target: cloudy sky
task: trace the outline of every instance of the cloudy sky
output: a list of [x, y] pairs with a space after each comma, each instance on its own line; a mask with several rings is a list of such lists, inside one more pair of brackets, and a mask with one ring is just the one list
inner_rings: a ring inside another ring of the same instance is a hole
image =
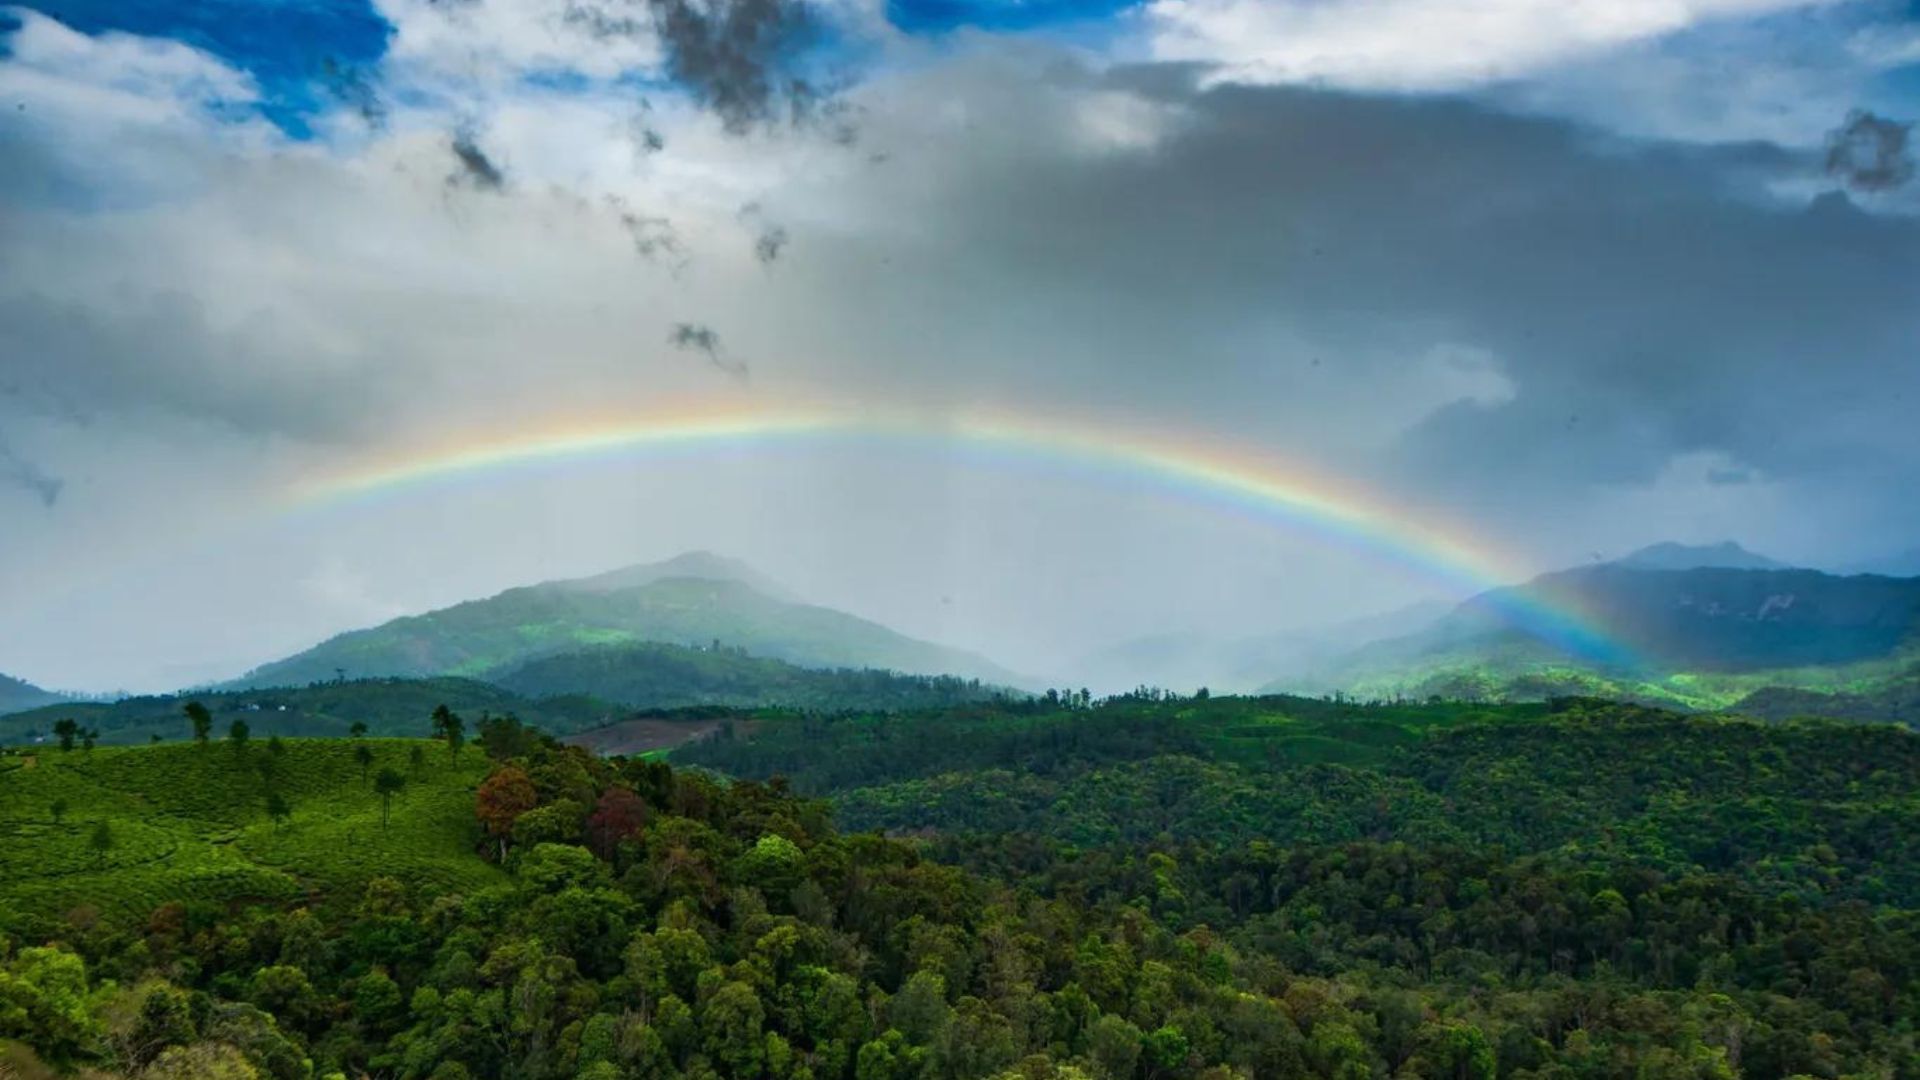
[[719, 446], [509, 469], [340, 500], [302, 500], [315, 478], [594, 418], [663, 416], [690, 407], [756, 413], [806, 401], [940, 418], [988, 410], [1224, 442], [1331, 477], [1358, 498], [1480, 537], [1518, 572], [1578, 563], [1657, 540], [1739, 540], [1773, 555], [1832, 567], [1920, 546], [1920, 196], [1908, 122], [1920, 116], [1920, 5], [1869, 0], [1146, 0], [154, 0], [47, 0], [0, 10], [0, 671], [63, 689], [166, 688], [230, 675], [341, 630], [525, 583], [708, 548], [743, 557], [806, 596], [1041, 672], [1134, 633], [1272, 631], [1459, 593], [1464, 585], [1326, 536], [1113, 474], [949, 452], [938, 440]]

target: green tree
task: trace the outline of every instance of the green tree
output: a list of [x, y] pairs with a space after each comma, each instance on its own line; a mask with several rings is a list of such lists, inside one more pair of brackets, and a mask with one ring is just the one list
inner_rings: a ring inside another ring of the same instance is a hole
[[64, 797], [57, 797], [52, 800], [49, 808], [53, 820], [56, 825], [61, 824], [70, 806], [69, 801]]
[[83, 751], [90, 754], [94, 747], [100, 735], [99, 729], [90, 727], [83, 732], [81, 736]]
[[383, 829], [387, 827], [390, 817], [390, 810], [392, 799], [404, 789], [406, 781], [403, 775], [390, 768], [383, 768], [375, 777], [373, 783], [374, 791], [381, 798], [382, 824]]
[[359, 767], [363, 784], [367, 782], [369, 769], [376, 759], [372, 749], [363, 743], [355, 746], [352, 756]]
[[349, 731], [352, 738], [359, 739], [365, 737], [368, 732], [368, 725], [362, 721], [355, 721], [350, 726]]
[[244, 719], [235, 719], [229, 727], [229, 739], [236, 748], [244, 748], [248, 743], [250, 736], [250, 727]]
[[436, 707], [432, 715], [433, 731], [436, 737], [443, 739], [446, 743], [450, 757], [456, 757], [465, 740], [465, 727], [463, 719], [457, 714], [451, 711], [444, 703]]
[[425, 766], [425, 753], [423, 747], [416, 743], [409, 748], [409, 770], [417, 776]]
[[59, 740], [59, 747], [64, 752], [70, 752], [74, 747], [76, 739], [80, 733], [78, 722], [70, 718], [62, 718], [54, 724], [52, 730]]
[[89, 847], [95, 852], [97, 862], [103, 864], [115, 841], [111, 827], [104, 818], [95, 823], [89, 837]]
[[212, 727], [212, 717], [208, 709], [198, 701], [189, 701], [182, 709], [191, 724], [195, 741], [204, 745], [209, 741]]
[[266, 811], [271, 819], [278, 825], [283, 827], [289, 822], [292, 811], [291, 805], [287, 799], [278, 789], [268, 791], [265, 799]]

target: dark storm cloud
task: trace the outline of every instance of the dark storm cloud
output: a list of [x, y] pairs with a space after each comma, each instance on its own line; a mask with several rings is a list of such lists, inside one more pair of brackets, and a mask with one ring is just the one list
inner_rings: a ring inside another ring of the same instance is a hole
[[1880, 192], [1896, 189], [1911, 181], [1915, 173], [1915, 163], [1909, 144], [1912, 124], [1893, 121], [1863, 110], [1856, 110], [1849, 115], [1845, 123], [1828, 135], [1827, 172], [1853, 189], [1866, 192]]
[[505, 181], [504, 173], [479, 145], [472, 133], [455, 134], [449, 144], [458, 169], [448, 177], [449, 184], [463, 184], [483, 191], [498, 192], [503, 189]]
[[[1421, 358], [1442, 343], [1486, 350], [1511, 392], [1464, 397], [1406, 430], [1389, 466], [1406, 479], [1445, 490], [1539, 502], [1594, 484], [1644, 484], [1682, 453], [1716, 453], [1771, 478], [1831, 475], [1890, 452], [1920, 475], [1920, 453], [1891, 391], [1920, 388], [1913, 343], [1920, 340], [1920, 221], [1792, 204], [1774, 193], [1778, 182], [1819, 178], [1819, 158], [1763, 144], [1703, 146], [1633, 142], [1554, 120], [1504, 114], [1461, 100], [1355, 96], [1300, 88], [1195, 87], [1192, 72], [1163, 66], [1128, 70], [1074, 87], [1124, 91], [1173, 118], [1149, 149], [1063, 154], [1050, 134], [1074, 127], [1019, 93], [974, 89], [963, 161], [948, 160], [934, 197], [911, 207], [942, 230], [942, 281], [995, 281], [993, 324], [1029, 339], [975, 347], [976, 356], [1055, 357], [1036, 377], [1070, 394], [1075, 374], [1086, 391], [1271, 417], [1276, 435], [1313, 418], [1320, 387], [1344, 379], [1396, 392]], [[1297, 341], [1329, 362], [1306, 384], [1271, 351]]]
[[737, 379], [746, 380], [751, 373], [745, 361], [729, 356], [723, 346], [717, 332], [707, 326], [682, 322], [674, 325], [668, 336], [669, 343], [679, 349], [698, 351], [715, 368]]
[[743, 133], [757, 124], [776, 118], [783, 105], [795, 120], [809, 116], [826, 96], [797, 68], [798, 56], [819, 34], [819, 22], [807, 4], [793, 0], [645, 0], [666, 53], [668, 73], [721, 119], [728, 132]]

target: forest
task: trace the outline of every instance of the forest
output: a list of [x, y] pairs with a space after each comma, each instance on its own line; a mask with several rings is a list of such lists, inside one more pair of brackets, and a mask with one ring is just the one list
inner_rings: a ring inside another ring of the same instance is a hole
[[1895, 727], [1697, 718], [1584, 700], [1515, 707], [1136, 696], [1103, 703], [1075, 696], [889, 716], [746, 717], [668, 760], [596, 757], [510, 719], [421, 718], [422, 739], [256, 739], [240, 728], [157, 747], [41, 749], [5, 761], [6, 881], [0, 893], [0, 1074], [12, 1076], [358, 1078], [1077, 1078], [1920, 1077], [1920, 923], [1914, 865], [1920, 739]]

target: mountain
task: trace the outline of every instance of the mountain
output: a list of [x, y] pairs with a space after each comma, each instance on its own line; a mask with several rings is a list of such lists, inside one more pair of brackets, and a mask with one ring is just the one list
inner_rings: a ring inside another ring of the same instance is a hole
[[1733, 541], [1724, 541], [1716, 544], [1689, 545], [1672, 542], [1657, 543], [1640, 549], [1612, 562], [1614, 566], [1645, 570], [1686, 570], [1706, 568], [1757, 570], [1773, 570], [1790, 569], [1788, 565], [1750, 551]]
[[489, 597], [343, 634], [294, 656], [262, 666], [231, 684], [236, 687], [308, 684], [340, 678], [458, 676], [488, 679], [534, 659], [596, 646], [650, 642], [686, 645], [720, 644], [803, 667], [885, 669], [914, 674], [948, 674], [1000, 684], [1015, 684], [1019, 677], [980, 656], [907, 637], [884, 626], [836, 610], [798, 602], [739, 563], [696, 552], [665, 563], [632, 567], [592, 577], [515, 588]]
[[[1471, 599], [1423, 632], [1368, 644], [1334, 663], [1323, 676], [1326, 688], [1369, 694], [1542, 697], [1568, 693], [1603, 693], [1710, 708], [1727, 707], [1765, 686], [1827, 691], [1872, 688], [1899, 674], [1920, 641], [1920, 579], [1833, 575], [1818, 571], [1703, 568], [1652, 571], [1613, 563], [1544, 574], [1524, 585], [1494, 590]], [[1620, 646], [1628, 660], [1602, 662], [1569, 653], [1509, 618], [1509, 611], [1539, 608], [1578, 612]]]
[[773, 706], [832, 711], [925, 709], [1025, 695], [972, 680], [949, 676], [907, 675], [876, 669], [814, 669], [750, 655], [738, 648], [698, 648], [654, 642], [606, 646], [536, 658], [491, 678], [492, 683], [534, 699], [557, 694], [581, 694], [624, 705], [651, 710], [710, 705], [750, 708]]
[[17, 712], [58, 703], [65, 700], [58, 695], [21, 680], [0, 673], [0, 715]]

